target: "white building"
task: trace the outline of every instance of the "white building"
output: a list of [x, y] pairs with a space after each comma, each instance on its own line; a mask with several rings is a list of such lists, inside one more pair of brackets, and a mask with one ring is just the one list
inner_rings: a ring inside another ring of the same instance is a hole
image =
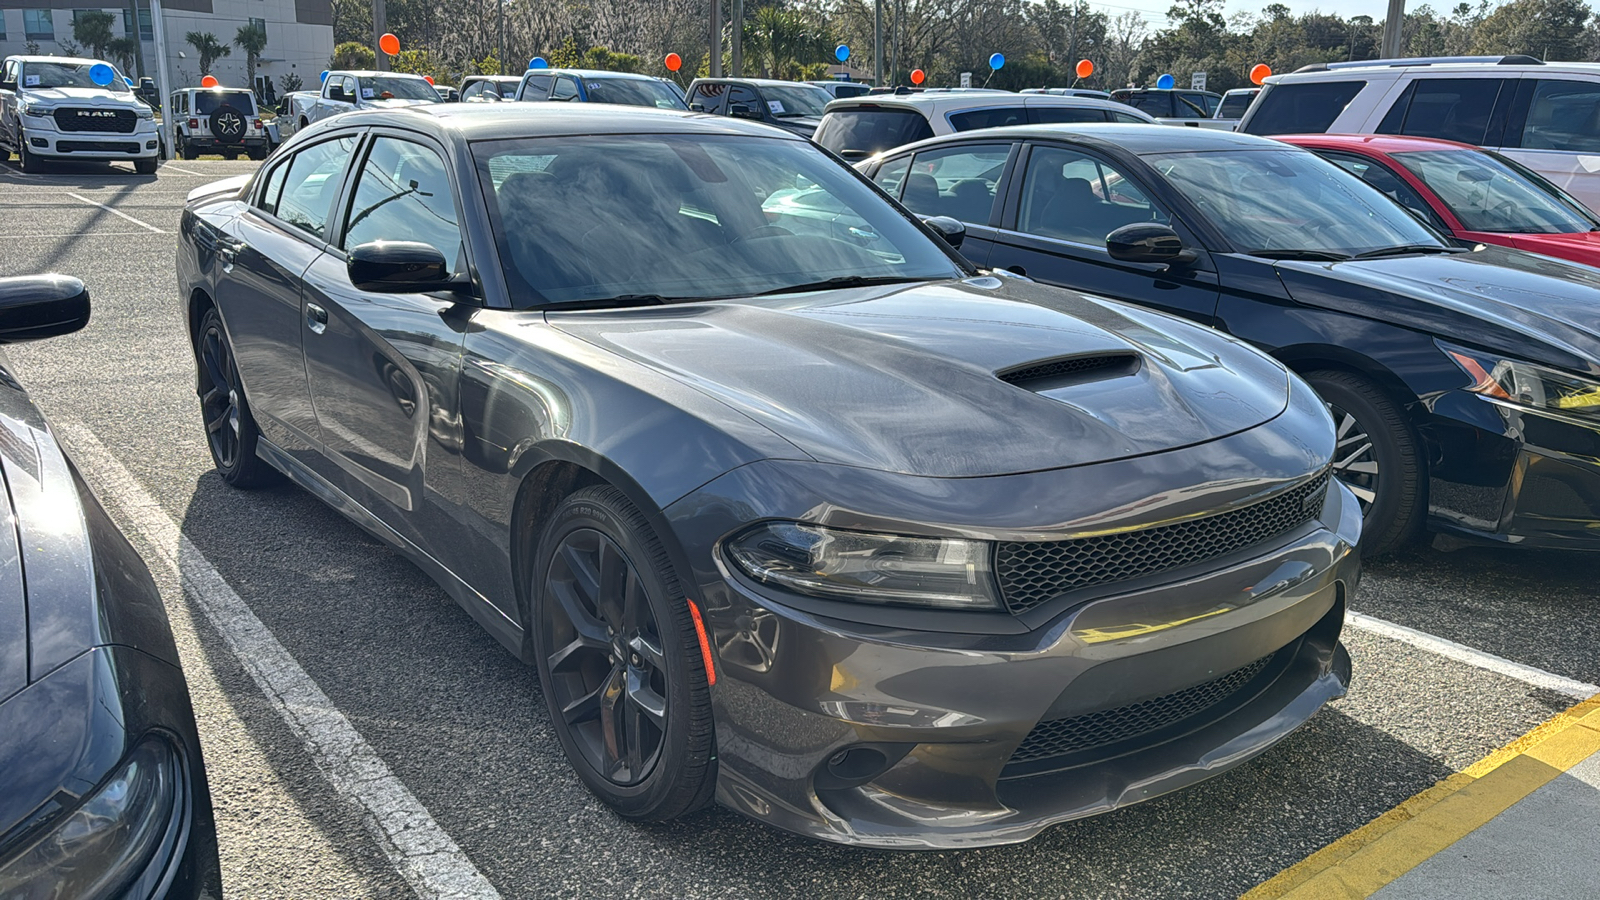
[[[247, 87], [247, 61], [245, 53], [232, 43], [240, 27], [254, 23], [264, 27], [269, 40], [256, 66], [256, 90], [261, 94], [282, 95], [284, 76], [297, 75], [307, 87], [315, 87], [333, 52], [332, 10], [330, 0], [162, 0], [172, 89], [198, 85], [201, 77], [197, 51], [185, 38], [191, 32], [209, 33], [231, 49], [231, 55], [213, 61], [211, 72], [224, 86]], [[136, 9], [143, 70], [138, 59], [126, 71], [136, 79], [142, 75], [161, 81], [150, 17], [149, 0], [130, 0], [122, 6], [103, 6], [103, 0], [0, 0], [0, 57], [31, 52], [66, 55], [73, 46], [73, 17], [87, 9], [101, 9], [113, 15], [112, 33], [117, 39], [133, 36]], [[90, 47], [79, 47], [77, 55], [91, 55]], [[114, 53], [107, 53], [110, 61], [121, 64]]]

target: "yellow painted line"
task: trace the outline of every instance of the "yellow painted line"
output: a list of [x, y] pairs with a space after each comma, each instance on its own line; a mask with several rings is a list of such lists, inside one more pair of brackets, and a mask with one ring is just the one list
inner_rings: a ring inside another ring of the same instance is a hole
[[1562, 712], [1464, 770], [1437, 783], [1243, 895], [1242, 900], [1345, 900], [1370, 896], [1600, 750], [1600, 694]]

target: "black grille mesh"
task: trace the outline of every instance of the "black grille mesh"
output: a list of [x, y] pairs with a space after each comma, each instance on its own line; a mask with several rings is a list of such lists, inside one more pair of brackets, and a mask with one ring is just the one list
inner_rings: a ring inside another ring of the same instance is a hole
[[1149, 700], [1112, 709], [1038, 723], [1010, 758], [1010, 763], [1022, 763], [1062, 756], [1111, 744], [1161, 729], [1166, 726], [1198, 715], [1239, 691], [1265, 668], [1272, 657], [1270, 655], [1212, 681]]
[[1092, 374], [1102, 370], [1131, 367], [1137, 359], [1127, 353], [1104, 356], [1085, 356], [1065, 358], [1029, 365], [998, 373], [997, 377], [1006, 382], [1015, 385], [1041, 380]]
[[70, 108], [61, 108], [54, 111], [54, 118], [60, 131], [69, 132], [130, 133], [136, 129], [137, 117], [135, 112], [123, 109], [105, 110]]
[[81, 151], [100, 152], [120, 152], [134, 154], [139, 153], [139, 144], [135, 142], [75, 141], [58, 140], [55, 148], [60, 152], [77, 152]]
[[1090, 586], [1124, 581], [1217, 558], [1284, 533], [1307, 522], [1319, 512], [1328, 481], [1325, 474], [1304, 485], [1241, 509], [1168, 525], [1107, 535], [1052, 542], [1005, 542], [997, 545], [995, 567], [1004, 600], [1012, 613], [1021, 614], [1068, 591]]

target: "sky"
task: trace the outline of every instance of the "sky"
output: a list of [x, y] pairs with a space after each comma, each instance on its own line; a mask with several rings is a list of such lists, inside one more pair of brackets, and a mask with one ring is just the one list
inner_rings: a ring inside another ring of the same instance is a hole
[[[1279, 0], [1296, 14], [1317, 10], [1342, 16], [1369, 15], [1375, 20], [1382, 20], [1387, 12], [1387, 0], [1332, 0], [1328, 2], [1315, 2], [1311, 0]], [[1165, 0], [1110, 0], [1103, 2], [1088, 1], [1090, 5], [1113, 16], [1132, 10], [1140, 12], [1152, 25], [1161, 26], [1166, 24], [1166, 12], [1171, 4]], [[1230, 16], [1240, 11], [1257, 13], [1273, 0], [1226, 0], [1226, 14]], [[1434, 0], [1431, 5], [1438, 11], [1454, 4], [1445, 0]], [[1419, 6], [1429, 0], [1407, 0], [1408, 9]]]

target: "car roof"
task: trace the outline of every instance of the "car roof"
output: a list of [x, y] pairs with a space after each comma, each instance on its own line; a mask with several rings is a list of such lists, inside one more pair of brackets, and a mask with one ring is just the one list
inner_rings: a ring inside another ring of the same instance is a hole
[[377, 76], [407, 78], [419, 80], [425, 80], [423, 76], [409, 73], [390, 71], [364, 70], [330, 70], [330, 76], [335, 75], [361, 77]]
[[1331, 134], [1302, 134], [1298, 135], [1273, 135], [1274, 139], [1308, 147], [1314, 146], [1328, 148], [1362, 146], [1383, 154], [1431, 150], [1480, 150], [1477, 146], [1465, 143], [1434, 138], [1392, 135]]
[[693, 82], [698, 83], [704, 82], [719, 83], [734, 83], [751, 84], [761, 86], [803, 86], [820, 87], [820, 83], [808, 81], [799, 82], [781, 79], [738, 77], [697, 77]]
[[523, 75], [509, 75], [482, 74], [466, 76], [462, 79], [465, 82], [504, 81], [516, 82], [522, 79]]
[[926, 115], [966, 109], [979, 109], [1010, 106], [1035, 107], [1057, 107], [1107, 109], [1125, 113], [1138, 111], [1124, 104], [1106, 99], [1046, 94], [1018, 94], [994, 92], [953, 93], [895, 95], [881, 94], [835, 99], [828, 104], [825, 111], [832, 112], [860, 108], [895, 108], [913, 110]]
[[1600, 76], [1600, 63], [1584, 62], [1541, 62], [1535, 58], [1523, 56], [1491, 57], [1421, 58], [1361, 61], [1306, 66], [1293, 72], [1270, 76], [1265, 84], [1295, 83], [1304, 81], [1351, 80], [1358, 78], [1399, 78], [1403, 76], [1444, 77], [1466, 73], [1495, 73], [1511, 77], [1522, 75], [1581, 74]]
[[457, 134], [469, 141], [592, 134], [680, 134], [749, 136], [784, 140], [805, 141], [798, 135], [753, 121], [693, 112], [604, 104], [563, 103], [467, 104], [425, 104], [397, 109], [360, 110], [342, 114], [335, 120], [351, 124], [412, 124]]
[[565, 68], [552, 67], [543, 69], [530, 69], [524, 72], [520, 79], [532, 74], [565, 74], [586, 79], [614, 78], [618, 79], [660, 81], [664, 79], [649, 75], [617, 71], [576, 68]]
[[1007, 126], [978, 129], [939, 136], [887, 151], [881, 155], [897, 154], [908, 149], [949, 143], [953, 141], [998, 138], [1047, 140], [1079, 137], [1087, 137], [1115, 145], [1138, 155], [1153, 153], [1237, 149], [1294, 149], [1274, 139], [1226, 131], [1145, 124], [1069, 123]]

